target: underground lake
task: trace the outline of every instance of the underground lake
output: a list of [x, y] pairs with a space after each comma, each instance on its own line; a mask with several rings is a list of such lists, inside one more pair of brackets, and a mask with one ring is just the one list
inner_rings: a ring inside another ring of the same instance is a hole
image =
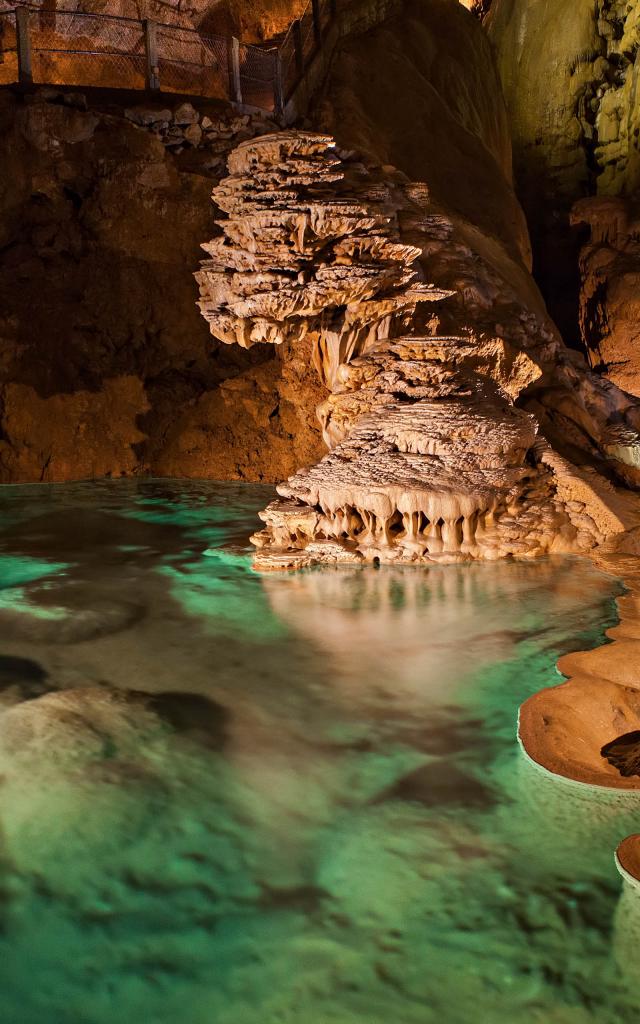
[[162, 481], [4, 487], [0, 492], [0, 1021], [12, 1024], [351, 1024], [632, 1024], [640, 1015], [637, 908], [626, 896], [611, 851], [640, 824], [639, 795], [595, 791], [555, 779], [526, 760], [515, 737], [518, 708], [534, 692], [560, 682], [556, 662], [561, 655], [603, 643], [623, 585], [576, 557], [417, 568], [320, 568], [262, 575], [252, 571], [249, 538], [272, 491], [263, 486]]

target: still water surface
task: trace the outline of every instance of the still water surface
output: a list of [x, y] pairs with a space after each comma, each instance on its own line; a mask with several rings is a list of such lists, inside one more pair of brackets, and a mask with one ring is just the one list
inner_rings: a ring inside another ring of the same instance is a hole
[[612, 862], [615, 843], [640, 826], [640, 804], [635, 796], [599, 795], [554, 781], [525, 762], [514, 739], [518, 705], [533, 692], [558, 681], [555, 662], [563, 652], [595, 645], [614, 621], [618, 583], [579, 559], [422, 569], [317, 570], [269, 577], [252, 574], [247, 539], [271, 491], [262, 487], [164, 482], [6, 488], [0, 495], [0, 1015], [1, 1024], [490, 1024], [622, 1024], [640, 1020], [637, 953], [630, 941], [634, 912]]

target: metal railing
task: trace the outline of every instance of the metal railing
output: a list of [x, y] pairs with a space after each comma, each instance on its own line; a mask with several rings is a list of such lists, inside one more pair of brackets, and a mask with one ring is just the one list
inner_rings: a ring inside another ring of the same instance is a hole
[[234, 38], [204, 34], [180, 26], [114, 16], [65, 11], [48, 11], [26, 6], [20, 6], [0, 13], [0, 84], [39, 84], [147, 90], [223, 99], [277, 113], [281, 105], [277, 90], [279, 57], [277, 48], [263, 48], [245, 44]]
[[51, 11], [23, 4], [0, 12], [0, 86], [14, 83], [136, 89], [223, 99], [240, 105], [255, 107], [282, 117], [287, 103], [320, 49], [340, 7], [346, 7], [351, 0], [312, 0], [300, 18], [292, 24], [279, 46], [262, 47], [245, 44], [233, 37], [208, 35], [180, 26], [110, 15], [59, 10]]

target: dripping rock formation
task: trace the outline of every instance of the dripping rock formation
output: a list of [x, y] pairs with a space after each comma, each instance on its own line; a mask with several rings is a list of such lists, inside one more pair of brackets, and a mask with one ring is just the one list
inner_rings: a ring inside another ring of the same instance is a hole
[[[226, 216], [217, 222], [223, 232], [203, 246], [209, 256], [198, 273], [201, 310], [217, 340], [247, 348], [265, 342], [278, 346], [310, 342], [313, 363], [330, 394], [317, 410], [329, 452], [318, 464], [298, 472], [278, 487], [280, 497], [261, 514], [266, 527], [254, 537], [258, 569], [293, 568], [321, 562], [424, 562], [539, 555], [546, 552], [588, 551], [625, 528], [615, 511], [615, 491], [593, 466], [585, 468], [588, 455], [600, 470], [636, 482], [639, 410], [632, 399], [596, 378], [564, 348], [549, 324], [521, 316], [512, 329], [482, 330], [464, 315], [444, 334], [435, 308], [456, 295], [450, 275], [433, 284], [440, 262], [429, 258], [446, 248], [454, 228], [423, 183], [411, 182], [400, 172], [363, 163], [356, 153], [339, 151], [330, 136], [290, 130], [241, 143], [229, 156], [229, 175], [213, 191], [214, 201]], [[573, 447], [584, 450], [574, 465], [550, 445], [540, 429], [551, 403], [560, 412]], [[458, 264], [453, 280], [465, 280]]]

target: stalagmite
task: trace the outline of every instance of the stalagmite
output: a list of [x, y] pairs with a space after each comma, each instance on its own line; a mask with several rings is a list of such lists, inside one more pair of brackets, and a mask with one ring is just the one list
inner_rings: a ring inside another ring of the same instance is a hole
[[[424, 267], [438, 250], [447, 282], [452, 278], [446, 255], [449, 236], [424, 184], [411, 182], [394, 169], [365, 166], [354, 154], [339, 154], [331, 137], [307, 132], [287, 131], [241, 143], [229, 158], [229, 176], [214, 189], [213, 200], [226, 216], [217, 221], [222, 233], [203, 247], [209, 255], [199, 270], [200, 307], [216, 339], [245, 346], [312, 339], [314, 365], [330, 393], [318, 410], [329, 452], [317, 465], [300, 471], [278, 487], [279, 497], [262, 514], [264, 528], [251, 539], [258, 549], [254, 565], [261, 570], [291, 568], [322, 562], [441, 562], [535, 556], [549, 552], [590, 550], [604, 539], [588, 500], [574, 501], [564, 461], [554, 461], [534, 413], [515, 407], [514, 400], [553, 364], [555, 371], [556, 407], [589, 438], [590, 449], [617, 460], [618, 472], [634, 475], [640, 413], [630, 400], [587, 375], [552, 336], [528, 328], [526, 318], [513, 316], [514, 338], [503, 342], [499, 324], [493, 340], [478, 336], [465, 321], [456, 333], [438, 335], [438, 318], [420, 314], [423, 307], [455, 296], [455, 289], [426, 281]], [[542, 383], [530, 408], [546, 410], [547, 394]], [[452, 263], [462, 287], [466, 288], [457, 252]], [[506, 343], [515, 349], [506, 359]]]

